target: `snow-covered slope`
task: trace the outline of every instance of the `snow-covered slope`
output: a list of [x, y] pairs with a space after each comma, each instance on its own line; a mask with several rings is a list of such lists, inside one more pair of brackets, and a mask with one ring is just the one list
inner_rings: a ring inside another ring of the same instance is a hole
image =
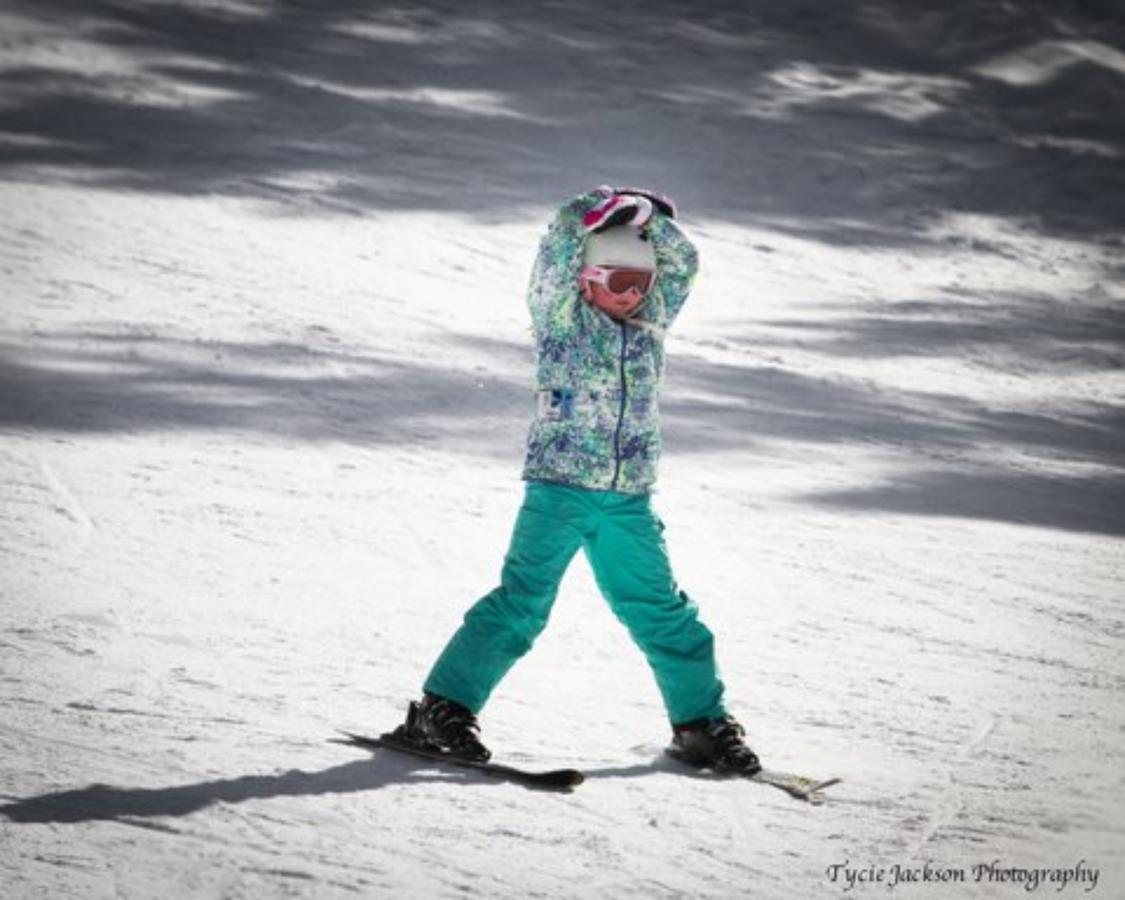
[[[968, 883], [895, 887], [895, 896], [1010, 897], [1025, 891], [973, 866], [1099, 870], [1097, 897], [1121, 895], [1125, 742], [1122, 586], [1125, 525], [1122, 226], [1124, 25], [1110, 3], [707, 3], [541, 4], [362, 4], [41, 0], [5, 3], [0, 18], [0, 865], [3, 897], [805, 897], [844, 892], [843, 864], [893, 877], [930, 861]], [[499, 689], [482, 722], [497, 755], [533, 766], [579, 765], [590, 778], [574, 795], [549, 795], [325, 743], [338, 727], [377, 731], [395, 723], [466, 606], [494, 584], [517, 502], [531, 363], [523, 290], [539, 233], [557, 202], [598, 182], [652, 184], [677, 196], [704, 260], [697, 288], [670, 341], [660, 507], [678, 576], [715, 632], [732, 704], [767, 764], [845, 779], [817, 809], [760, 786], [687, 777], [659, 759], [667, 728], [649, 673], [576, 559], [546, 635]]]

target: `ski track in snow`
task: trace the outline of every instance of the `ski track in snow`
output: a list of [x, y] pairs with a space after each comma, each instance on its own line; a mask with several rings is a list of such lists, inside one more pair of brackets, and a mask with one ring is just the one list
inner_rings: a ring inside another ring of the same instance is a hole
[[970, 739], [963, 744], [949, 761], [946, 773], [947, 784], [939, 801], [929, 816], [929, 822], [910, 856], [914, 859], [922, 858], [928, 844], [942, 827], [956, 820], [963, 810], [960, 785], [958, 779], [958, 769], [970, 760], [984, 744], [997, 725], [994, 715], [973, 733]]
[[[5, 897], [507, 897], [804, 898], [844, 893], [828, 866], [1099, 866], [1098, 897], [1123, 896], [1123, 585], [1125, 386], [1121, 136], [1108, 110], [1123, 108], [1122, 20], [1096, 5], [954, 3], [923, 14], [885, 4], [703, 3], [685, 22], [672, 7], [393, 7], [91, 2], [77, 18], [64, 4], [16, 2], [0, 13], [0, 714], [0, 892]], [[651, 676], [577, 557], [543, 637], [498, 690], [482, 721], [497, 758], [536, 768], [580, 766], [589, 780], [570, 795], [543, 794], [417, 760], [366, 754], [326, 743], [339, 727], [372, 733], [395, 725], [466, 607], [495, 583], [516, 508], [532, 365], [523, 292], [539, 234], [558, 201], [600, 182], [655, 184], [676, 196], [704, 263], [692, 297], [668, 342], [664, 456], [658, 502], [678, 578], [714, 632], [731, 703], [769, 767], [843, 779], [813, 808], [765, 786], [696, 776], [661, 758], [667, 727]], [[968, 882], [957, 897], [1013, 897], [1023, 887]], [[922, 884], [895, 888], [894, 897], [947, 896]]]
[[49, 464], [40, 460], [39, 467], [47, 484], [60, 503], [56, 508], [59, 512], [72, 520], [78, 527], [80, 531], [80, 544], [85, 542], [94, 526], [92, 521], [86, 513], [82, 506], [75, 498], [73, 494]]

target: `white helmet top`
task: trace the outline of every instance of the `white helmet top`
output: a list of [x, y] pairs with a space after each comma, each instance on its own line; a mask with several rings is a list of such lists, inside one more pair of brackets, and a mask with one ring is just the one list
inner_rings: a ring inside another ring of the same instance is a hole
[[588, 234], [584, 250], [584, 265], [615, 266], [650, 269], [656, 269], [655, 256], [651, 242], [636, 228], [626, 225], [609, 228], [604, 232]]

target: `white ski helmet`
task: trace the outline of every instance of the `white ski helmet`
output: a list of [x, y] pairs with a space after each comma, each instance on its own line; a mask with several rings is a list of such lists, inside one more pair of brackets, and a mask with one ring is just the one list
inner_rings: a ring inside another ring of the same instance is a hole
[[592, 233], [587, 236], [584, 251], [584, 264], [596, 266], [616, 266], [633, 268], [656, 269], [655, 256], [652, 245], [645, 234], [636, 228], [626, 225], [620, 225], [599, 233]]

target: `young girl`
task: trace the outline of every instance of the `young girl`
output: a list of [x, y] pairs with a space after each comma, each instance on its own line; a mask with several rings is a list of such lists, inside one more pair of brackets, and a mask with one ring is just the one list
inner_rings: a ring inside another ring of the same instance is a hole
[[697, 250], [674, 221], [675, 207], [669, 197], [647, 190], [603, 186], [562, 206], [541, 242], [527, 294], [537, 347], [537, 413], [530, 427], [523, 477], [527, 483], [498, 586], [470, 609], [425, 681], [423, 701], [412, 704], [402, 731], [406, 737], [453, 754], [483, 761], [491, 755], [481, 741], [477, 717], [495, 687], [545, 627], [563, 575], [579, 547], [585, 551], [603, 596], [644, 654], [656, 678], [674, 732], [670, 752], [696, 764], [752, 774], [761, 765], [743, 739], [744, 730], [726, 711], [710, 630], [699, 620], [696, 606], [674, 581], [662, 533], [665, 527], [649, 505], [660, 451], [658, 400], [664, 365], [663, 337], [686, 300], [697, 269]]

